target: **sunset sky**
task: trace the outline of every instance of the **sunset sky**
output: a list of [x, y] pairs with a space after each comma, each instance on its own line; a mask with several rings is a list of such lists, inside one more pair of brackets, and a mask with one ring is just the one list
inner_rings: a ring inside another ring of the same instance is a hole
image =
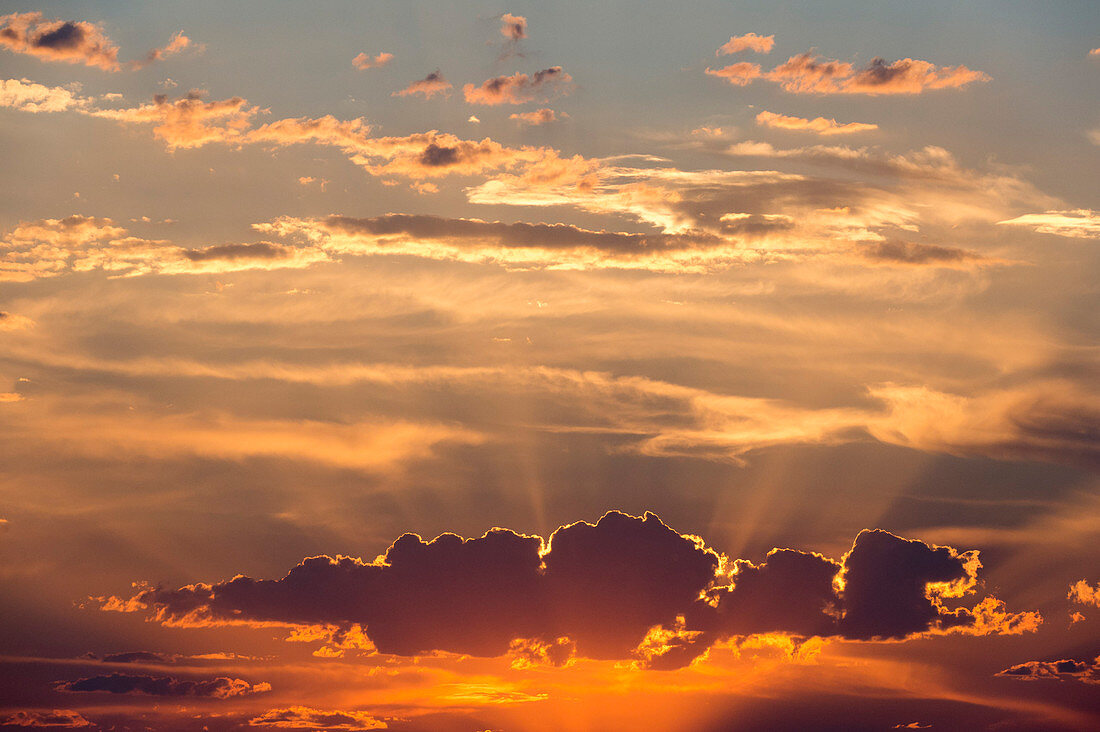
[[0, 729], [537, 732], [601, 730], [1098, 730], [1100, 725], [1100, 5], [1094, 0], [573, 2], [1, 2], [0, 13]]

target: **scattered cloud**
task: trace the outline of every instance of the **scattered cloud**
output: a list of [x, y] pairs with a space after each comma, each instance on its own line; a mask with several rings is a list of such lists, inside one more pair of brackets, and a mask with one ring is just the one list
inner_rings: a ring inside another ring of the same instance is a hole
[[0, 724], [20, 728], [84, 728], [91, 727], [92, 723], [76, 711], [55, 709], [51, 711], [31, 710], [20, 710], [0, 718]]
[[534, 111], [510, 114], [509, 118], [523, 125], [536, 126], [552, 123], [566, 117], [563, 113], [560, 118], [554, 110], [547, 108], [543, 108]]
[[501, 17], [501, 25], [500, 32], [508, 41], [518, 41], [527, 38], [527, 18], [523, 16], [519, 16], [508, 13], [504, 13]]
[[972, 83], [988, 81], [990, 77], [983, 72], [971, 70], [965, 66], [939, 67], [927, 61], [905, 58], [889, 63], [878, 57], [860, 69], [849, 63], [831, 59], [824, 59], [808, 52], [794, 56], [766, 73], [758, 65], [743, 62], [715, 70], [707, 68], [704, 73], [724, 78], [736, 86], [745, 86], [759, 77], [777, 83], [786, 91], [794, 93], [883, 95], [888, 94], [919, 94], [929, 90], [964, 87]]
[[762, 111], [756, 117], [757, 124], [763, 126], [790, 131], [803, 131], [816, 133], [825, 136], [848, 134], [877, 130], [879, 125], [874, 124], [854, 122], [850, 123], [839, 123], [834, 119], [828, 119], [821, 117], [809, 119]]
[[726, 79], [731, 84], [738, 86], [746, 86], [761, 75], [761, 68], [759, 64], [744, 62], [738, 62], [719, 69], [712, 69], [708, 67], [704, 70], [706, 74]]
[[487, 80], [480, 85], [467, 84], [462, 88], [467, 103], [482, 105], [519, 104], [540, 100], [544, 101], [552, 95], [564, 93], [568, 84], [572, 82], [572, 77], [559, 66], [554, 66], [537, 72], [533, 75], [518, 72], [510, 76], [499, 76]]
[[114, 72], [124, 68], [137, 69], [179, 53], [189, 48], [200, 49], [181, 30], [163, 47], [151, 50], [143, 60], [121, 64], [118, 60], [119, 47], [104, 34], [102, 26], [84, 21], [46, 20], [40, 12], [0, 15], [0, 46], [15, 52], [33, 56], [42, 60], [84, 65]]
[[267, 727], [282, 729], [306, 729], [326, 731], [355, 732], [389, 728], [386, 723], [365, 712], [338, 710], [324, 710], [301, 706], [294, 706], [289, 708], [272, 709], [248, 721], [250, 726]]
[[750, 32], [741, 36], [731, 36], [729, 40], [717, 49], [715, 56], [735, 54], [747, 50], [765, 54], [769, 53], [775, 45], [775, 35], [763, 36]]
[[399, 96], [422, 95], [426, 100], [438, 94], [449, 95], [449, 90], [453, 88], [451, 83], [444, 79], [440, 70], [437, 69], [421, 80], [416, 81], [412, 83], [407, 87], [399, 91], [393, 92], [391, 96]]
[[1090, 684], [1100, 684], [1100, 657], [1090, 661], [1083, 661], [1068, 659], [1063, 659], [1055, 661], [1032, 661], [1016, 665], [997, 673], [996, 675], [1026, 681], [1042, 680], [1074, 681]]
[[1094, 606], [1100, 608], [1100, 582], [1094, 588], [1086, 580], [1082, 579], [1070, 587], [1067, 599], [1074, 603], [1090, 606]]
[[68, 89], [57, 87], [49, 87], [24, 79], [20, 80], [8, 79], [0, 81], [0, 107], [7, 107], [30, 113], [51, 112], [58, 112], [86, 108], [92, 100], [78, 96]]
[[366, 52], [361, 52], [352, 59], [352, 65], [359, 70], [366, 70], [380, 68], [391, 62], [395, 58], [393, 54], [386, 52], [381, 52], [372, 58]]
[[271, 685], [265, 682], [254, 684], [239, 678], [220, 677], [207, 680], [178, 679], [174, 677], [113, 673], [68, 681], [57, 682], [54, 688], [58, 691], [69, 693], [103, 693], [168, 697], [203, 697], [223, 699], [267, 692], [271, 690]]

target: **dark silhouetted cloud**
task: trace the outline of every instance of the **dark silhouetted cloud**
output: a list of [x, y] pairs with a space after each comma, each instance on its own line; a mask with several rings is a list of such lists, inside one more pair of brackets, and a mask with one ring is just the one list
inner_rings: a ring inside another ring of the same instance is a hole
[[205, 697], [222, 699], [271, 691], [270, 683], [262, 682], [254, 684], [239, 678], [220, 677], [206, 680], [179, 679], [175, 677], [114, 673], [59, 682], [54, 687], [59, 691], [71, 693], [89, 693], [98, 692], [166, 697]]
[[414, 534], [403, 534], [375, 563], [344, 556], [307, 558], [280, 580], [256, 580], [242, 575], [221, 583], [145, 590], [129, 600], [109, 599], [103, 609], [150, 612], [163, 624], [196, 627], [237, 623], [328, 627], [355, 635], [363, 629], [380, 652], [409, 656], [435, 650], [495, 657], [518, 647], [532, 658], [564, 643], [568, 654], [603, 659], [643, 658], [643, 666], [682, 666], [719, 639], [765, 633], [872, 640], [904, 638], [953, 630], [972, 634], [1017, 633], [1035, 629], [1041, 620], [1036, 613], [1009, 614], [1000, 602], [989, 596], [972, 608], [948, 609], [943, 602], [974, 594], [980, 564], [977, 553], [930, 545], [878, 530], [861, 532], [840, 562], [817, 554], [784, 549], [772, 551], [760, 565], [742, 560], [727, 562], [698, 537], [676, 533], [651, 512], [639, 518], [612, 510], [594, 524], [579, 522], [555, 530], [548, 541], [498, 528], [472, 540], [446, 533], [429, 542]]

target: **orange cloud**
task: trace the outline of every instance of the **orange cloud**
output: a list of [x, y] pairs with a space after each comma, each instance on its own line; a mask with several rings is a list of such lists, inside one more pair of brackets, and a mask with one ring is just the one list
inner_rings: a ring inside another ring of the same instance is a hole
[[325, 710], [301, 706], [295, 706], [286, 708], [272, 709], [248, 721], [249, 726], [282, 729], [307, 729], [323, 731], [355, 732], [389, 728], [386, 723], [364, 712], [341, 710]]
[[224, 699], [268, 692], [272, 687], [268, 682], [252, 683], [238, 678], [220, 677], [204, 680], [179, 679], [174, 677], [114, 673], [55, 683], [54, 689], [67, 693], [94, 693], [99, 692], [126, 695], [141, 695], [161, 697], [191, 697]]
[[511, 41], [518, 41], [527, 38], [527, 18], [523, 16], [519, 16], [508, 13], [504, 13], [501, 17], [501, 24], [500, 33], [507, 39]]
[[487, 80], [480, 85], [466, 84], [463, 88], [464, 96], [467, 103], [483, 105], [520, 104], [541, 99], [545, 100], [552, 92], [563, 93], [563, 86], [572, 82], [572, 77], [559, 66], [555, 66], [537, 72], [532, 76], [522, 73], [517, 73], [510, 76], [499, 76]]
[[359, 70], [365, 70], [383, 67], [393, 60], [394, 55], [387, 52], [382, 52], [371, 58], [366, 52], [361, 52], [352, 59], [352, 65]]
[[733, 54], [747, 50], [765, 54], [769, 53], [773, 48], [775, 41], [775, 35], [763, 36], [751, 32], [741, 36], [733, 36], [715, 52], [716, 56]]
[[1100, 582], [1093, 588], [1086, 580], [1082, 579], [1071, 586], [1067, 598], [1072, 602], [1085, 605], [1094, 606], [1100, 608]]
[[84, 728], [91, 727], [92, 723], [76, 711], [55, 709], [51, 711], [37, 710], [20, 710], [0, 718], [0, 724], [18, 728]]
[[524, 125], [537, 126], [554, 122], [560, 119], [553, 109], [543, 108], [535, 111], [511, 114], [509, 118], [518, 122]]
[[[119, 71], [124, 67], [118, 60], [118, 47], [104, 33], [99, 25], [83, 21], [46, 20], [39, 11], [0, 16], [0, 45], [14, 52], [34, 56], [42, 60], [86, 65], [109, 71]], [[139, 69], [196, 45], [181, 30], [164, 47], [151, 50], [143, 61], [131, 61], [126, 66], [131, 69]]]
[[1063, 659], [1055, 661], [1032, 661], [1016, 665], [997, 673], [996, 675], [1026, 681], [1034, 681], [1039, 679], [1062, 681], [1076, 681], [1088, 684], [1100, 684], [1100, 656], [1092, 660], [1083, 660]]
[[1075, 238], [1100, 238], [1100, 213], [1087, 209], [1059, 211], [1054, 210], [1039, 214], [1026, 214], [996, 223], [1003, 225], [1031, 226], [1036, 232]]
[[755, 118], [758, 125], [791, 131], [805, 131], [812, 132], [825, 136], [848, 134], [877, 130], [879, 125], [866, 123], [839, 123], [834, 119], [828, 119], [821, 117], [809, 119], [784, 115], [762, 110]]
[[704, 70], [706, 74], [726, 79], [730, 83], [737, 86], [745, 86], [761, 76], [761, 67], [757, 64], [746, 62], [740, 62], [723, 67], [720, 69], [714, 70], [708, 67]]
[[184, 97], [173, 102], [164, 94], [155, 95], [152, 103], [133, 108], [109, 110], [96, 110], [88, 113], [94, 116], [128, 123], [153, 124], [154, 137], [163, 141], [170, 149], [199, 147], [213, 142], [238, 143], [245, 141], [241, 138], [251, 125], [251, 119], [259, 110], [240, 97], [208, 102], [203, 101], [204, 91], [193, 90]]
[[121, 67], [118, 61], [118, 47], [106, 36], [98, 25], [82, 21], [45, 20], [41, 12], [28, 12], [0, 16], [0, 45], [12, 51], [34, 56], [46, 61], [57, 61], [100, 68], [109, 71], [118, 71]]
[[971, 70], [964, 66], [938, 67], [926, 61], [907, 58], [890, 63], [881, 58], [875, 58], [865, 67], [857, 70], [849, 63], [815, 57], [808, 52], [790, 58], [763, 76], [779, 84], [785, 91], [797, 93], [878, 95], [885, 94], [918, 94], [930, 89], [959, 88], [974, 82], [987, 82], [991, 78], [982, 72]]
[[451, 88], [452, 84], [444, 79], [440, 71], [438, 69], [423, 79], [414, 82], [404, 89], [392, 93], [391, 96], [407, 96], [419, 94], [428, 99], [438, 94], [448, 95]]

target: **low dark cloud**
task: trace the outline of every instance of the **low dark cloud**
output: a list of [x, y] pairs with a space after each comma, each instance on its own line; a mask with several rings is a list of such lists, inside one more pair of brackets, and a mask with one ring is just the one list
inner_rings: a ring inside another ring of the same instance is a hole
[[1053, 661], [1032, 661], [1019, 664], [999, 672], [997, 676], [1012, 678], [1028, 681], [1043, 679], [1063, 681], [1075, 681], [1091, 684], [1100, 684], [1100, 656], [1092, 660], [1082, 660], [1064, 659]]
[[[458, 219], [416, 214], [388, 214], [369, 218], [357, 218], [334, 215], [317, 222], [322, 229], [335, 234], [376, 237], [399, 236], [418, 239], [453, 240], [488, 243], [496, 246], [514, 248], [564, 249], [585, 248], [624, 253], [643, 253], [674, 249], [686, 249], [720, 242], [719, 238], [703, 234], [691, 235], [640, 234], [589, 230], [566, 224], [488, 222], [475, 219]], [[744, 224], [745, 228], [767, 223], [758, 218]]]
[[180, 679], [175, 677], [113, 673], [106, 675], [100, 675], [69, 681], [58, 682], [55, 687], [58, 691], [72, 693], [88, 693], [101, 692], [114, 694], [141, 695], [164, 697], [197, 697], [222, 699], [270, 691], [270, 684], [263, 682], [254, 684], [239, 678], [220, 677], [203, 680]]
[[444, 651], [483, 656], [500, 656], [515, 647], [543, 648], [567, 638], [578, 656], [606, 659], [644, 658], [649, 665], [682, 666], [719, 639], [771, 632], [864, 640], [898, 639], [955, 629], [975, 634], [1031, 631], [1041, 620], [1035, 613], [1008, 614], [997, 600], [988, 597], [973, 608], [948, 609], [946, 602], [974, 593], [980, 563], [976, 554], [904, 539], [880, 530], [860, 532], [851, 550], [838, 561], [816, 554], [786, 549], [773, 550], [762, 563], [724, 560], [700, 538], [676, 533], [651, 512], [637, 518], [612, 510], [595, 524], [579, 522], [557, 529], [548, 540], [496, 528], [473, 540], [446, 533], [429, 542], [414, 534], [404, 534], [375, 563], [344, 556], [307, 558], [280, 580], [257, 580], [241, 575], [225, 582], [146, 590], [127, 601], [112, 599], [106, 608], [151, 611], [157, 620], [172, 625], [197, 626], [238, 623], [362, 627], [380, 652], [405, 655]]
[[879, 261], [892, 264], [929, 265], [939, 264], [956, 266], [987, 261], [994, 262], [974, 252], [959, 248], [905, 241], [896, 239], [861, 245], [857, 251], [863, 257], [872, 261]]
[[72, 710], [55, 710], [50, 711], [32, 710], [22, 710], [0, 717], [0, 725], [13, 728], [85, 728], [93, 725], [79, 713]]
[[363, 730], [385, 729], [389, 726], [384, 722], [365, 712], [338, 710], [326, 710], [300, 706], [272, 709], [248, 721], [251, 726], [285, 729], [338, 730], [348, 732], [357, 732]]
[[217, 260], [261, 259], [265, 260], [286, 258], [293, 255], [294, 248], [269, 242], [258, 242], [256, 243], [237, 243], [221, 245], [214, 245], [199, 249], [183, 250], [182, 255], [187, 259], [194, 262]]
[[158, 653], [142, 651], [108, 654], [103, 656], [101, 660], [105, 663], [169, 663], [173, 661], [172, 657]]

